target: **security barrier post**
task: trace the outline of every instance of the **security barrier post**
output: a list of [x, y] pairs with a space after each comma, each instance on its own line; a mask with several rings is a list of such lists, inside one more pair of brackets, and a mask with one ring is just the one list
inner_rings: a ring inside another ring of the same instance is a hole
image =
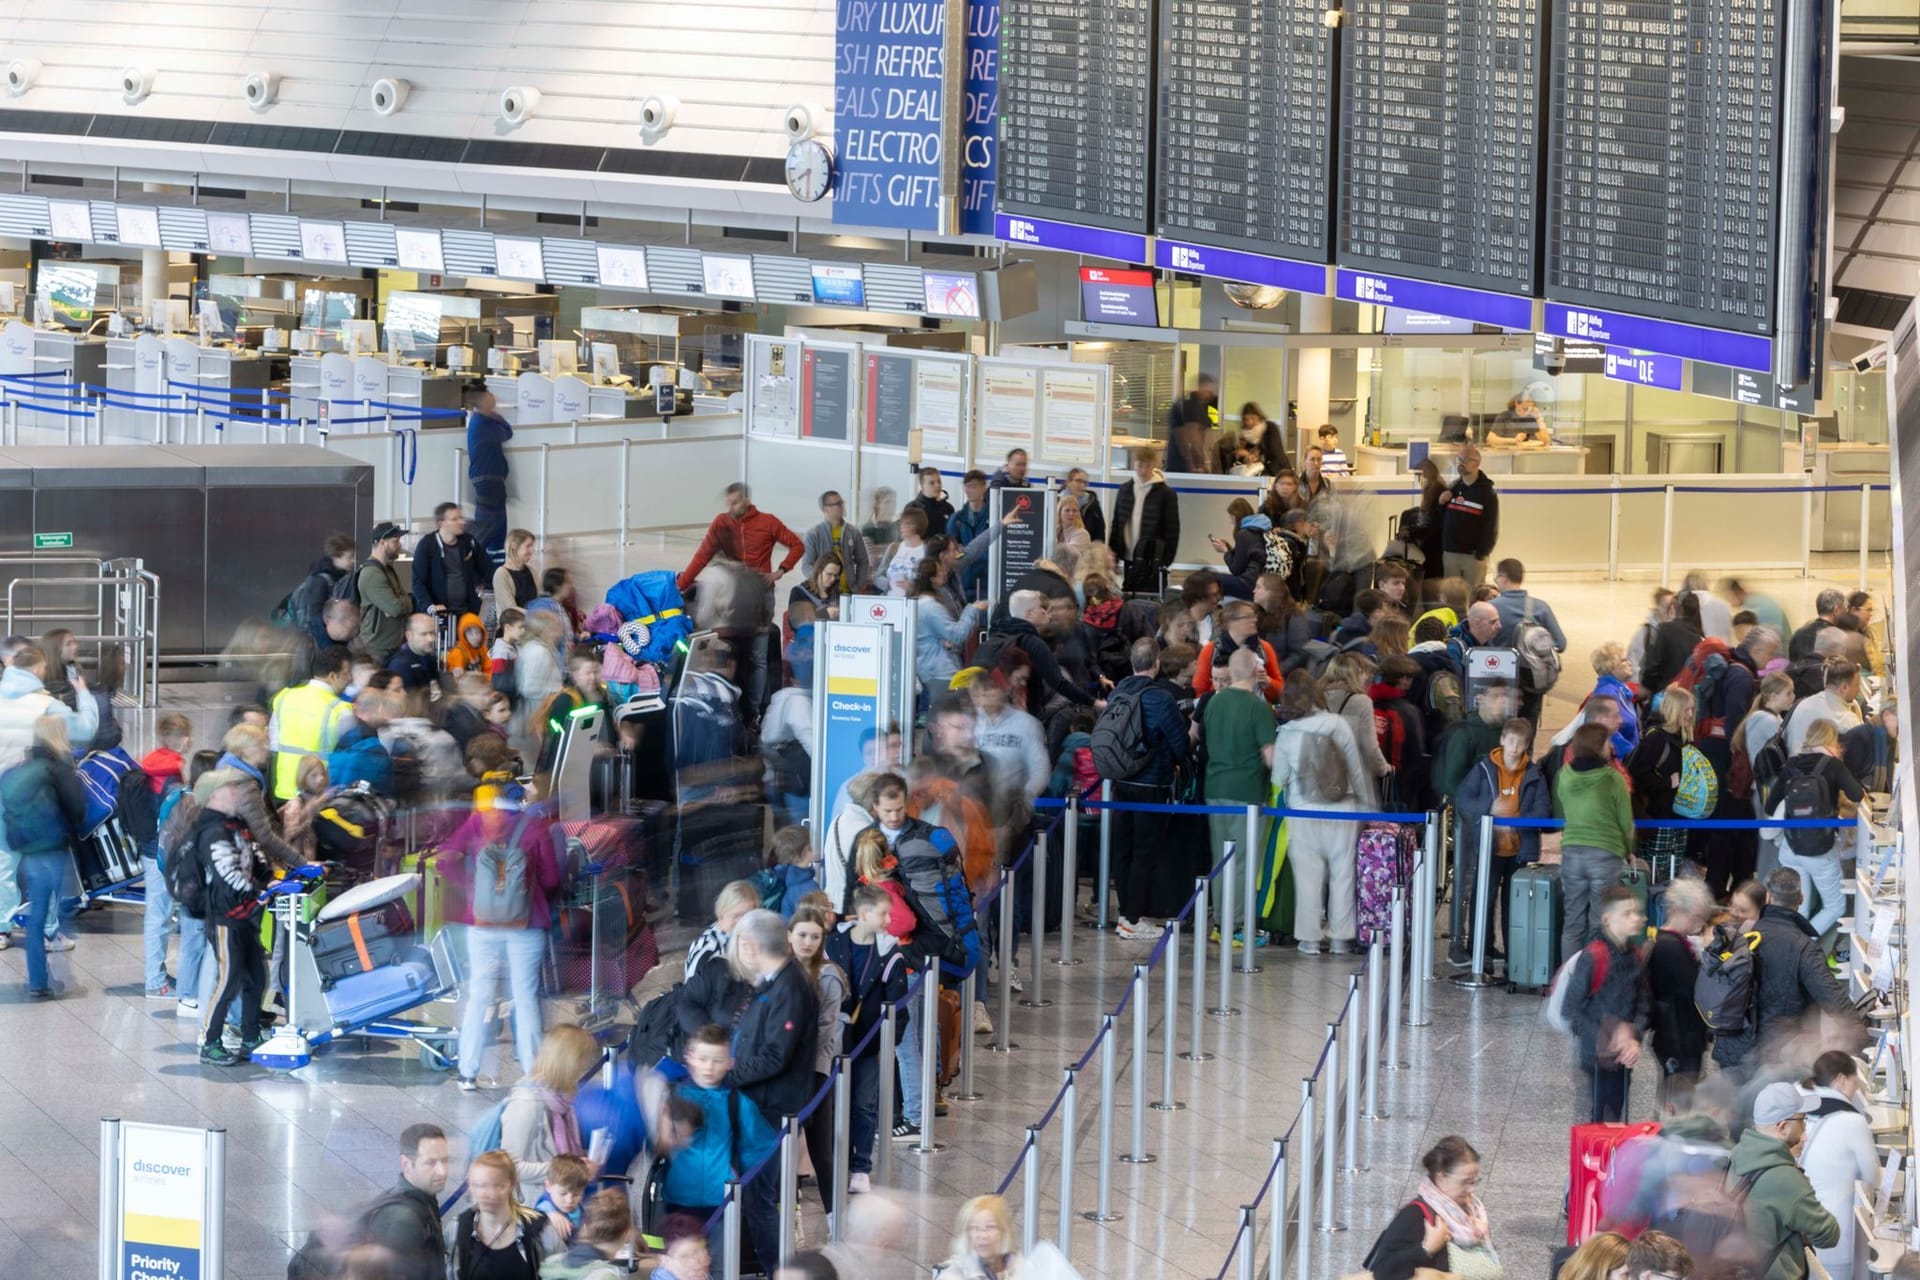
[[1274, 1175], [1269, 1204], [1270, 1221], [1269, 1238], [1268, 1280], [1284, 1280], [1284, 1265], [1287, 1241], [1287, 1174], [1288, 1168], [1287, 1139], [1279, 1138], [1274, 1140]]
[[[1395, 1012], [1382, 1009], [1382, 971], [1385, 966], [1385, 946], [1377, 935], [1369, 947], [1367, 963], [1366, 1026], [1367, 1051], [1366, 1056], [1366, 1118], [1372, 1120], [1386, 1118], [1380, 1109], [1378, 1088], [1383, 1044], [1382, 1017], [1384, 1013], [1390, 1027], [1395, 1021]], [[1399, 908], [1397, 889], [1393, 909]]]
[[1299, 1217], [1297, 1237], [1297, 1280], [1312, 1280], [1312, 1254], [1315, 1166], [1315, 1095], [1314, 1080], [1310, 1077], [1302, 1080], [1302, 1100], [1298, 1120], [1301, 1150], [1299, 1189]]
[[1360, 987], [1360, 974], [1350, 974], [1347, 1005], [1342, 1017], [1346, 1042], [1344, 1058], [1345, 1075], [1343, 1104], [1344, 1152], [1344, 1172], [1351, 1175], [1361, 1172], [1357, 1149], [1358, 1117], [1361, 1088], [1361, 1062], [1363, 1054], [1369, 1054]]
[[1152, 1163], [1156, 1157], [1144, 1151], [1144, 1122], [1146, 1108], [1146, 1073], [1150, 1055], [1148, 1041], [1150, 1009], [1149, 965], [1135, 963], [1133, 967], [1132, 990], [1133, 1012], [1133, 1048], [1131, 1072], [1131, 1105], [1132, 1109], [1130, 1150], [1119, 1157], [1121, 1161], [1133, 1164]]
[[1117, 1080], [1117, 1039], [1115, 1018], [1109, 1013], [1103, 1016], [1101, 1032], [1101, 1077], [1098, 1122], [1097, 1204], [1095, 1210], [1083, 1214], [1089, 1221], [1106, 1222], [1117, 1220], [1121, 1215], [1111, 1208], [1111, 1182], [1114, 1097]]
[[[1064, 839], [1063, 891], [1059, 919], [1059, 957], [1053, 962], [1060, 967], [1078, 966], [1082, 962], [1073, 955], [1077, 877], [1079, 800], [1077, 794], [1069, 793], [1063, 819]], [[1034, 963], [1039, 964], [1038, 952]]]
[[1038, 1240], [1038, 1222], [1040, 1210], [1041, 1129], [1030, 1126], [1026, 1130], [1026, 1162], [1024, 1171], [1022, 1239], [1025, 1255], [1030, 1257]]
[[1259, 874], [1264, 858], [1264, 843], [1261, 839], [1261, 813], [1258, 805], [1248, 804], [1246, 816], [1246, 828], [1243, 841], [1243, 903], [1244, 921], [1242, 930], [1240, 971], [1244, 976], [1262, 972], [1262, 966], [1254, 962], [1258, 933], [1258, 892]]
[[985, 1096], [975, 1088], [973, 1040], [971, 1023], [978, 1000], [979, 971], [977, 965], [975, 970], [969, 973], [962, 984], [961, 991], [962, 1004], [960, 1062], [958, 1090], [947, 1095], [949, 1101], [969, 1102], [980, 1100]]
[[1020, 1001], [1021, 1006], [1035, 1009], [1051, 1007], [1052, 1002], [1043, 997], [1045, 904], [1046, 900], [1046, 866], [1050, 836], [1044, 830], [1035, 838], [1030, 853], [1031, 869], [1030, 908], [1031, 946], [1026, 993]]
[[1070, 1066], [1065, 1069], [1065, 1084], [1061, 1114], [1061, 1162], [1059, 1186], [1058, 1229], [1056, 1244], [1064, 1256], [1071, 1257], [1074, 1168], [1077, 1120], [1077, 1067]]
[[[895, 1009], [889, 1004], [882, 1010], [879, 1037], [878, 1092], [876, 1110], [881, 1140], [875, 1143], [872, 1179], [884, 1185], [889, 1181], [892, 1161], [889, 1122], [894, 1113], [895, 1077], [897, 1067]], [[931, 1106], [931, 1100], [923, 1097], [923, 1110]]]
[[1192, 997], [1189, 1050], [1180, 1057], [1194, 1063], [1210, 1061], [1214, 1055], [1202, 1050], [1202, 1019], [1205, 1003], [1207, 923], [1208, 919], [1208, 881], [1206, 877], [1197, 877], [1192, 917], [1194, 923]]
[[[935, 1140], [936, 1101], [938, 1096], [940, 981], [938, 963], [929, 965], [923, 972], [919, 1031], [922, 1037], [922, 1055], [920, 1067], [921, 1104], [919, 1141], [911, 1148], [916, 1154], [929, 1155], [945, 1150], [944, 1145]], [[962, 1035], [969, 1036], [971, 1028], [965, 1024], [971, 1010], [963, 1012]]]
[[998, 894], [998, 1016], [995, 1039], [987, 1045], [990, 1052], [1009, 1053], [1018, 1048], [1017, 1043], [1011, 1041], [1012, 988], [1011, 983], [1013, 945], [1015, 934], [1013, 891], [1010, 868], [1003, 866], [999, 871]]
[[[1490, 818], [1480, 820], [1477, 837], [1477, 862], [1472, 923], [1472, 949], [1473, 965], [1470, 973], [1453, 977], [1453, 982], [1459, 986], [1477, 990], [1495, 985], [1487, 970], [1487, 932], [1491, 917], [1490, 886], [1494, 825]], [[1456, 840], [1463, 847], [1466, 840]]]
[[1100, 796], [1101, 803], [1098, 872], [1098, 880], [1095, 888], [1097, 913], [1095, 926], [1103, 932], [1108, 926], [1111, 865], [1111, 827], [1112, 811], [1106, 806], [1112, 803], [1112, 781], [1102, 780]]
[[1154, 1110], [1171, 1112], [1185, 1109], [1185, 1104], [1174, 1097], [1175, 1030], [1178, 1022], [1179, 998], [1179, 949], [1181, 922], [1174, 919], [1168, 923], [1164, 944], [1164, 991], [1162, 1071], [1162, 1098], [1152, 1105]]
[[1320, 1137], [1321, 1170], [1318, 1184], [1322, 1200], [1319, 1230], [1325, 1233], [1334, 1233], [1345, 1229], [1335, 1218], [1335, 1187], [1340, 1118], [1339, 1101], [1339, 1070], [1340, 1048], [1337, 1024], [1328, 1023], [1324, 1077], [1326, 1082], [1324, 1116]]
[[723, 1215], [722, 1274], [725, 1280], [739, 1280], [740, 1273], [741, 1227], [741, 1205], [742, 1183], [730, 1179], [726, 1184]]
[[1230, 839], [1225, 842], [1219, 877], [1221, 884], [1219, 923], [1219, 986], [1217, 1004], [1207, 1011], [1216, 1017], [1233, 1017], [1240, 1011], [1231, 1004], [1232, 956], [1232, 934], [1235, 920], [1234, 899], [1236, 879], [1235, 859], [1238, 854], [1238, 841]]
[[794, 1227], [798, 1212], [798, 1173], [800, 1128], [793, 1116], [787, 1116], [783, 1123], [779, 1154], [779, 1169], [780, 1187], [779, 1200], [780, 1222], [778, 1242], [779, 1267], [787, 1266], [794, 1252]]
[[833, 1095], [835, 1140], [833, 1167], [831, 1171], [833, 1212], [829, 1214], [829, 1239], [836, 1243], [842, 1241], [845, 1216], [841, 1211], [849, 1197], [851, 1140], [850, 1135], [852, 1108], [850, 1063], [848, 1057], [840, 1056], [832, 1063], [835, 1073]]

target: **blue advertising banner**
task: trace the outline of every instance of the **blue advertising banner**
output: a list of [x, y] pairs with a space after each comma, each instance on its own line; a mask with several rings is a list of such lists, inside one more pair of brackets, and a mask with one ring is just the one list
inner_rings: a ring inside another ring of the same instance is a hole
[[996, 183], [997, 96], [1000, 0], [977, 0], [967, 5], [965, 116], [960, 211], [962, 232], [988, 236], [994, 234], [994, 202]]
[[939, 223], [943, 142], [946, 6], [944, 0], [837, 0], [835, 95], [836, 167], [834, 223], [935, 231]]

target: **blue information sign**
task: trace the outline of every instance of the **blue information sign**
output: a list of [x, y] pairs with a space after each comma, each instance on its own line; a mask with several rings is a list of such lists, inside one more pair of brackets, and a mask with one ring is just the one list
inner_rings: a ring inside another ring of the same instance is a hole
[[834, 816], [829, 807], [844, 784], [868, 767], [865, 750], [874, 741], [881, 718], [883, 657], [889, 631], [884, 626], [828, 622], [817, 627], [815, 658], [815, 701], [818, 729], [812, 817], [815, 831], [823, 831]]
[[1627, 348], [1765, 372], [1771, 370], [1772, 343], [1769, 338], [1550, 302], [1545, 305], [1545, 332], [1556, 336], [1571, 337]]
[[1677, 390], [1681, 389], [1684, 361], [1678, 357], [1610, 348], [1605, 355], [1605, 374], [1607, 378], [1640, 386]]
[[835, 81], [836, 176], [834, 223], [922, 230], [937, 230], [942, 193], [942, 124], [945, 117], [944, 52], [947, 7], [943, 0], [838, 0]]
[[1413, 280], [1342, 268], [1337, 271], [1336, 297], [1347, 300], [1448, 316], [1513, 330], [1532, 330], [1532, 299], [1456, 286]]
[[1001, 240], [1030, 247], [1112, 259], [1132, 263], [1146, 263], [1148, 259], [1147, 236], [1084, 226], [1041, 218], [1000, 212], [994, 216], [994, 235]]
[[1322, 296], [1326, 291], [1326, 267], [1242, 251], [1195, 244], [1161, 237], [1154, 242], [1155, 265], [1170, 270], [1292, 290]]

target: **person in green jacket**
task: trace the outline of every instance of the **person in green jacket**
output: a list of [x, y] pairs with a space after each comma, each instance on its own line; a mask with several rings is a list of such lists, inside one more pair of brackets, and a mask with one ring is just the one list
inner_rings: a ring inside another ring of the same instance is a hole
[[392, 522], [384, 522], [373, 530], [371, 556], [358, 570], [357, 589], [362, 610], [361, 637], [369, 656], [376, 666], [383, 667], [401, 645], [408, 619], [414, 611], [411, 596], [401, 583], [394, 565], [401, 551], [402, 529]]
[[[1205, 798], [1209, 805], [1266, 804], [1269, 791], [1268, 772], [1273, 754], [1276, 726], [1273, 709], [1261, 692], [1266, 672], [1258, 649], [1243, 646], [1234, 650], [1224, 665], [1228, 683], [1210, 697], [1204, 717], [1207, 751]], [[1208, 816], [1217, 858], [1224, 855], [1227, 841], [1245, 844], [1247, 822], [1242, 814], [1213, 814]], [[1262, 858], [1266, 847], [1264, 819], [1256, 843], [1249, 856]], [[1225, 902], [1224, 897], [1216, 899], [1216, 912]]]
[[1727, 1176], [1728, 1192], [1738, 1201], [1744, 1202], [1748, 1239], [1755, 1249], [1763, 1280], [1808, 1280], [1808, 1249], [1830, 1248], [1839, 1242], [1841, 1226], [1820, 1202], [1808, 1178], [1795, 1162], [1806, 1133], [1805, 1116], [1817, 1101], [1790, 1082], [1767, 1085], [1755, 1098], [1752, 1126], [1743, 1132], [1733, 1150]]
[[1602, 910], [1601, 898], [1606, 889], [1619, 884], [1630, 863], [1633, 846], [1632, 809], [1626, 778], [1613, 766], [1610, 733], [1604, 725], [1590, 724], [1577, 729], [1570, 743], [1571, 759], [1555, 781], [1554, 808], [1566, 823], [1563, 834], [1560, 882], [1564, 908], [1560, 955], [1575, 955], [1598, 932]]
[[[1475, 715], [1469, 715], [1448, 729], [1440, 739], [1431, 777], [1437, 794], [1451, 804], [1473, 765], [1499, 749], [1504, 726], [1513, 713], [1514, 689], [1507, 681], [1493, 679], [1479, 688]], [[1473, 841], [1460, 850], [1457, 891], [1453, 895], [1448, 963], [1462, 969], [1472, 962], [1467, 943], [1474, 904], [1473, 898], [1478, 882], [1478, 845]]]

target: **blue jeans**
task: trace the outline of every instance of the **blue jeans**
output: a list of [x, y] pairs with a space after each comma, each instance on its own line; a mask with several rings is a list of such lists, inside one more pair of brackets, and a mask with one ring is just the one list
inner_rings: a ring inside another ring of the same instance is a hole
[[[18, 876], [20, 857], [8, 850], [0, 849], [0, 931], [12, 928], [15, 914], [20, 911], [25, 902], [26, 895], [19, 885]], [[49, 912], [43, 934], [50, 939], [57, 931], [59, 922], [58, 912]]]
[[915, 1124], [920, 1124], [922, 1103], [921, 1082], [921, 1066], [923, 1058], [921, 1039], [920, 1005], [916, 1000], [911, 1015], [901, 1018], [896, 1053], [900, 1090], [899, 1095], [901, 1113], [906, 1120]]
[[208, 947], [205, 922], [186, 916], [183, 911], [180, 915], [180, 944], [176, 967], [176, 986], [181, 999], [194, 1001], [203, 1006], [211, 999], [215, 968], [205, 963]]
[[45, 941], [56, 931], [61, 892], [68, 870], [69, 857], [63, 853], [37, 853], [19, 856], [16, 874], [19, 893], [26, 900], [28, 911], [25, 929], [25, 947], [27, 954], [28, 986], [30, 990], [45, 990], [51, 988]]
[[142, 857], [144, 895], [143, 948], [145, 989], [151, 993], [163, 988], [167, 983], [166, 964], [168, 938], [173, 929], [174, 902], [168, 890], [165, 876], [156, 857]]
[[849, 1060], [851, 1103], [849, 1173], [871, 1173], [872, 1168], [878, 1104], [879, 1059], [877, 1051]]
[[478, 1076], [487, 1044], [487, 1013], [499, 994], [504, 967], [510, 989], [516, 1056], [524, 1073], [532, 1071], [541, 1036], [540, 972], [546, 949], [546, 934], [542, 930], [478, 927], [468, 929], [468, 966], [466, 1006], [463, 1012], [458, 1043], [458, 1073], [465, 1078]]

